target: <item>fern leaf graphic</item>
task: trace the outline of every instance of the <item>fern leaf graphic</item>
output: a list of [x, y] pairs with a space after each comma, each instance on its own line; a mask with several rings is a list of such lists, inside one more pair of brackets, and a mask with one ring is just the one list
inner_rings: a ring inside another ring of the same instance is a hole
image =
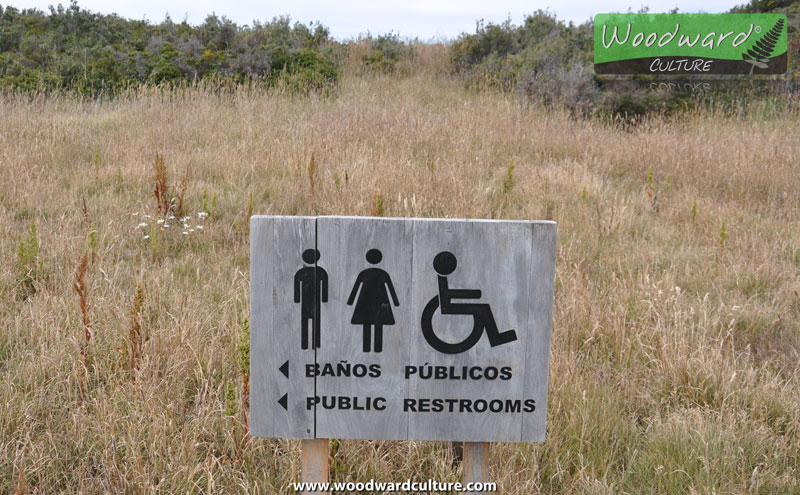
[[752, 63], [756, 61], [761, 62], [767, 62], [772, 54], [776, 46], [784, 26], [784, 18], [780, 18], [773, 27], [758, 40], [752, 47], [742, 54], [743, 60]]

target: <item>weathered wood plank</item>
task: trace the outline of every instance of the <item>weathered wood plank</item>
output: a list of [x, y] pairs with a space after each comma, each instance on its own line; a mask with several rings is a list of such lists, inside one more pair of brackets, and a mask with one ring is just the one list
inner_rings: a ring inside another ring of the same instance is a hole
[[[431, 327], [442, 342], [453, 344], [465, 340], [475, 331], [478, 341], [465, 351], [451, 354], [439, 351], [418, 334], [412, 341], [411, 364], [420, 368], [410, 379], [410, 399], [416, 400], [417, 412], [410, 412], [409, 439], [481, 441], [520, 441], [527, 327], [529, 272], [519, 268], [529, 266], [532, 224], [528, 222], [469, 221], [457, 220], [416, 220], [414, 226], [414, 252], [412, 301], [419, 320], [417, 331], [422, 332], [424, 307], [436, 307], [435, 297], [440, 295], [440, 275], [433, 265], [440, 253], [452, 253], [457, 265], [446, 277], [448, 289], [458, 291], [469, 290], [481, 292], [469, 293], [455, 292], [452, 303], [459, 305], [459, 312], [474, 311], [476, 315], [456, 314], [441, 315], [441, 307], [434, 309]], [[436, 403], [443, 400], [444, 411], [435, 413]], [[447, 378], [437, 379], [438, 370], [446, 370]], [[450, 378], [451, 370], [462, 379]], [[490, 342], [488, 333], [493, 333], [494, 347]], [[433, 366], [433, 378], [425, 371]]]
[[530, 298], [531, 304], [529, 322], [529, 331], [533, 337], [529, 342], [526, 352], [525, 396], [536, 400], [536, 409], [530, 413], [523, 413], [522, 442], [544, 442], [546, 421], [550, 350], [555, 280], [555, 271], [557, 236], [557, 226], [555, 222], [536, 222], [531, 243], [532, 256], [529, 270], [530, 282]]
[[250, 426], [252, 435], [270, 437], [274, 436], [273, 408], [270, 403], [275, 394], [273, 381], [268, 372], [272, 369], [273, 355], [271, 341], [272, 312], [274, 305], [270, 296], [272, 291], [271, 282], [274, 278], [274, 263], [267, 262], [274, 248], [274, 222], [261, 217], [254, 216], [250, 220], [250, 324], [251, 328], [250, 361]]
[[[318, 244], [330, 267], [329, 301], [321, 308], [325, 325], [322, 346], [316, 351], [320, 374], [317, 380], [317, 394], [321, 401], [317, 406], [317, 437], [337, 438], [402, 440], [407, 437], [408, 415], [403, 412], [403, 401], [407, 395], [408, 384], [403, 375], [403, 367], [409, 360], [410, 334], [416, 329], [411, 309], [412, 220], [341, 217], [319, 217], [318, 222]], [[330, 403], [338, 402], [336, 409], [326, 409], [324, 402]]]
[[[273, 228], [272, 242], [254, 246], [254, 263], [257, 269], [251, 273], [251, 318], [255, 317], [255, 326], [251, 326], [251, 364], [254, 393], [268, 395], [251, 398], [253, 406], [265, 408], [250, 418], [257, 422], [251, 425], [255, 434], [261, 431], [260, 420], [272, 419], [272, 436], [287, 438], [314, 438], [314, 410], [306, 408], [306, 397], [314, 395], [314, 379], [304, 377], [305, 363], [315, 363], [315, 352], [313, 346], [313, 321], [316, 316], [312, 292], [306, 284], [315, 284], [319, 282], [315, 275], [313, 252], [316, 248], [316, 219], [312, 217], [254, 217], [252, 226], [268, 242], [270, 235], [262, 232]], [[303, 305], [314, 315], [310, 318], [304, 317]], [[312, 259], [304, 261], [303, 254], [311, 249]], [[303, 332], [307, 339], [307, 349], [301, 348]]]

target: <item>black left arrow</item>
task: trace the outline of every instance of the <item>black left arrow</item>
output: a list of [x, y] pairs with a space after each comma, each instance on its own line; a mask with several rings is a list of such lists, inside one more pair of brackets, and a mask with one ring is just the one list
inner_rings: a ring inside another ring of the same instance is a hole
[[287, 404], [287, 398], [288, 394], [289, 393], [285, 394], [278, 400], [278, 402], [284, 409], [288, 411]]
[[287, 360], [284, 364], [279, 367], [279, 369], [286, 378], [289, 378], [289, 361]]

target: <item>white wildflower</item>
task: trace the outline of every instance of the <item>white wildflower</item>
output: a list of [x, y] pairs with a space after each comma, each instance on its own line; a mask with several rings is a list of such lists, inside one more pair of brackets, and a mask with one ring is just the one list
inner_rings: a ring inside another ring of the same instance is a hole
[[182, 233], [183, 235], [187, 235], [190, 233], [186, 231], [183, 231]]
[[150, 237], [150, 235], [146, 235], [142, 238], [145, 240], [149, 239]]
[[145, 222], [143, 222], [138, 224], [138, 228], [144, 228], [148, 227], [149, 224]]
[[175, 219], [175, 216], [173, 215], [169, 215], [167, 218], [170, 220]]
[[166, 221], [164, 219], [160, 218], [157, 221], [158, 224], [162, 224]]
[[208, 217], [208, 213], [204, 211], [200, 211], [202, 212], [198, 212], [198, 218], [204, 218]]
[[203, 228], [203, 226], [201, 225], [196, 225], [196, 228], [200, 230], [204, 229]]

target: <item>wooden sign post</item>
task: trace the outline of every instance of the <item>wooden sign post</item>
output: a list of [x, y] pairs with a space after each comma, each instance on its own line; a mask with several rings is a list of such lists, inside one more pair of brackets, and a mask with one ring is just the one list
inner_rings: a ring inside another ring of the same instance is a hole
[[251, 222], [251, 431], [255, 436], [295, 438], [307, 440], [333, 438], [396, 440], [464, 441], [464, 478], [488, 480], [488, 442], [539, 442], [544, 441], [555, 266], [556, 230], [555, 222], [337, 217], [279, 217], [253, 216]]
[[[316, 439], [312, 440], [302, 440], [301, 449], [301, 455], [302, 459], [301, 468], [301, 481], [304, 483], [325, 483], [329, 482], [329, 444], [328, 439]], [[312, 494], [327, 495], [328, 492], [322, 491], [311, 491], [307, 490], [302, 493], [310, 495]]]
[[[465, 442], [463, 446], [463, 473], [462, 477], [463, 485], [467, 486], [471, 483], [485, 483], [489, 481], [489, 442]], [[467, 494], [471, 495], [478, 492], [468, 491]]]

